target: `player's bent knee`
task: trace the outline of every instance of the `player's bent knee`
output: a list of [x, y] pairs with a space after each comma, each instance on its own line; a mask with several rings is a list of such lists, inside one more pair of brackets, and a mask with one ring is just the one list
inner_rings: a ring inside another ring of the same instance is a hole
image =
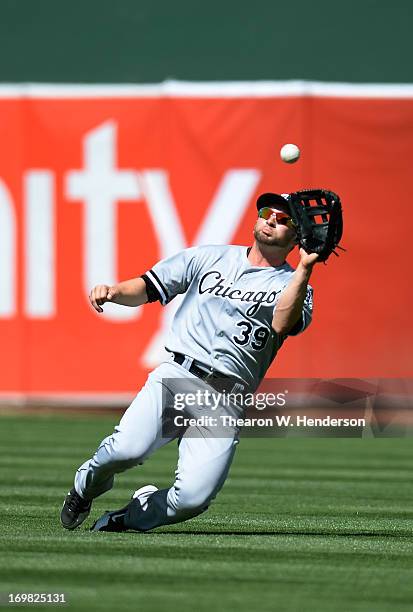
[[120, 441], [116, 440], [112, 446], [111, 459], [114, 462], [128, 466], [136, 465], [143, 462], [145, 457], [146, 448], [141, 445], [131, 441], [126, 440]]
[[175, 493], [175, 501], [176, 511], [181, 512], [189, 512], [200, 511], [206, 509], [215, 496], [211, 492], [207, 492], [198, 486], [193, 487], [189, 486], [190, 487], [182, 487], [177, 491]]

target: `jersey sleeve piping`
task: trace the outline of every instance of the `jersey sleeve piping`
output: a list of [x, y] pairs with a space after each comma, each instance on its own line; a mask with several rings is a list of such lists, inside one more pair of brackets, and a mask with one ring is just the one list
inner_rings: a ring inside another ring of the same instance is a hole
[[169, 296], [167, 291], [165, 287], [160, 280], [156, 273], [152, 270], [147, 271], [145, 276], [147, 277], [154, 286], [158, 292], [160, 301], [162, 305], [166, 305], [169, 301]]
[[149, 304], [150, 303], [157, 301], [161, 301], [161, 296], [153, 283], [146, 274], [142, 274], [140, 278], [144, 280], [146, 287], [146, 291]]
[[298, 320], [293, 326], [287, 333], [286, 336], [293, 336], [297, 335], [303, 331], [304, 331], [305, 325], [305, 317], [303, 313], [300, 318]]

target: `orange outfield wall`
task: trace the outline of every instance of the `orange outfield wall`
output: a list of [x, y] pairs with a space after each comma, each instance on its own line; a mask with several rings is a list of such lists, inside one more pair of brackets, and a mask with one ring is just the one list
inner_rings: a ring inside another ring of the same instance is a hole
[[[193, 244], [225, 242], [249, 245], [256, 212], [256, 195], [267, 190], [285, 192], [308, 187], [325, 187], [340, 193], [344, 210], [345, 229], [342, 243], [348, 251], [315, 269], [312, 279], [315, 306], [313, 323], [303, 335], [288, 339], [269, 372], [273, 377], [412, 377], [412, 355], [410, 234], [413, 226], [410, 179], [413, 156], [413, 97], [381, 97], [279, 93], [264, 95], [174, 95], [170, 90], [122, 95], [114, 87], [111, 94], [82, 95], [82, 89], [57, 95], [34, 90], [0, 93], [0, 335], [3, 347], [0, 356], [0, 394], [42, 395], [134, 392], [143, 382], [148, 371], [162, 356], [160, 348], [169, 316], [159, 304], [150, 304], [136, 310], [112, 306], [101, 317], [88, 305], [87, 292], [92, 282], [112, 282], [141, 274], [160, 258]], [[297, 142], [303, 153], [298, 164], [282, 164], [277, 153], [285, 142]]]

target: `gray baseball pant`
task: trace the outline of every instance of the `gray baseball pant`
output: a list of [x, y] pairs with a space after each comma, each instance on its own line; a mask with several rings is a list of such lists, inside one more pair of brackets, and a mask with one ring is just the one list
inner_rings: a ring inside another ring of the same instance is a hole
[[[205, 511], [225, 482], [238, 442], [238, 428], [226, 429], [225, 437], [215, 437], [207, 427], [190, 427], [182, 436], [182, 429], [176, 428], [166, 434], [162, 427], [166, 396], [172, 398], [171, 382], [185, 379], [185, 390], [193, 383], [195, 390], [206, 384], [177, 363], [170, 361], [163, 363], [150, 373], [146, 383], [124, 414], [113, 434], [103, 440], [93, 457], [80, 466], [75, 475], [75, 489], [84, 499], [91, 500], [111, 489], [113, 485], [115, 475], [144, 462], [154, 451], [175, 439], [179, 439], [179, 457], [173, 485], [168, 489], [158, 491], [149, 497], [147, 511], [127, 517], [126, 526], [144, 531], [163, 525], [184, 521]], [[190, 417], [202, 415], [202, 407], [195, 407]]]

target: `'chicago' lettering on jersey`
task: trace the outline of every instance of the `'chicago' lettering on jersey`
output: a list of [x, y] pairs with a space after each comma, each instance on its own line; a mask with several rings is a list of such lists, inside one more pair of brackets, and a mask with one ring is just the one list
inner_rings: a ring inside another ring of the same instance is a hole
[[278, 294], [281, 293], [281, 289], [277, 291], [247, 291], [244, 293], [239, 289], [232, 289], [233, 280], [226, 284], [226, 279], [222, 277], [220, 272], [216, 270], [210, 270], [204, 274], [200, 280], [198, 288], [199, 294], [209, 293], [224, 298], [228, 298], [232, 300], [238, 300], [246, 302], [255, 302], [252, 306], [247, 309], [245, 314], [252, 317], [258, 310], [261, 304], [271, 305], [275, 302]]

